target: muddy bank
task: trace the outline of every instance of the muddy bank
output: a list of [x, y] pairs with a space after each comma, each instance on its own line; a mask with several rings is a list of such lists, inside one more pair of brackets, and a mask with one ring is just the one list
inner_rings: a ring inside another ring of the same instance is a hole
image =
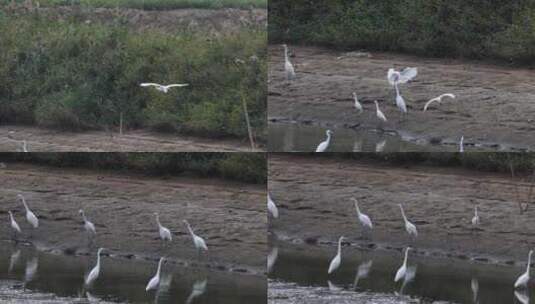
[[184, 31], [202, 31], [214, 34], [239, 32], [242, 28], [255, 28], [262, 29], [267, 26], [267, 11], [264, 9], [254, 9], [246, 10], [229, 8], [223, 9], [183, 9], [160, 11], [149, 11], [125, 8], [115, 9], [105, 8], [77, 7], [56, 7], [34, 8], [29, 10], [21, 6], [18, 6], [7, 11], [13, 13], [24, 14], [30, 12], [37, 12], [41, 15], [52, 20], [67, 20], [70, 18], [75, 18], [81, 21], [92, 23], [96, 22], [111, 25], [117, 24], [118, 20], [135, 30], [162, 30], [167, 32]]
[[[505, 175], [492, 174], [456, 169], [412, 166], [398, 167], [383, 165], [374, 162], [366, 163], [353, 161], [275, 154], [269, 158], [269, 188], [274, 200], [279, 206], [280, 218], [271, 223], [273, 232], [283, 241], [334, 247], [339, 236], [345, 235], [351, 245], [368, 249], [400, 250], [407, 245], [415, 246], [415, 254], [459, 259], [507, 265], [524, 265], [529, 250], [535, 248], [535, 225], [531, 222], [535, 211], [533, 207], [520, 216], [517, 201], [527, 201], [530, 185], [519, 180], [513, 181]], [[350, 197], [355, 197], [360, 201], [361, 209], [372, 218], [374, 226], [372, 234], [363, 234], [357, 222], [354, 206]], [[417, 241], [411, 241], [407, 236], [398, 205], [403, 204], [410, 220], [417, 225], [419, 235]], [[480, 208], [481, 225], [474, 231], [471, 224], [475, 204]]]
[[103, 131], [69, 132], [43, 128], [24, 126], [0, 126], [0, 151], [7, 152], [14, 152], [21, 151], [23, 139], [27, 141], [27, 149], [31, 152], [62, 152], [66, 151], [77, 152], [199, 152], [225, 152], [238, 151], [247, 152], [251, 151], [249, 144], [245, 141], [226, 139], [213, 139], [170, 134], [158, 133], [145, 130], [138, 130], [126, 131], [121, 137], [117, 132], [113, 133]]
[[[282, 47], [272, 44], [269, 48], [270, 59], [269, 84], [269, 120], [290, 121], [328, 126], [338, 126], [359, 129], [378, 129], [373, 101], [378, 99], [382, 110], [390, 122], [382, 126], [386, 131], [397, 133], [401, 136], [436, 143], [447, 143], [458, 142], [460, 137], [464, 135], [466, 145], [481, 145], [498, 149], [535, 149], [534, 123], [535, 111], [535, 86], [532, 80], [535, 76], [535, 70], [515, 69], [459, 60], [419, 58], [412, 56], [384, 53], [371, 53], [369, 57], [353, 53], [339, 52], [321, 48], [290, 46], [298, 78], [289, 84], [285, 79]], [[400, 90], [408, 105], [409, 119], [399, 123], [399, 111], [395, 105], [395, 93], [386, 80], [387, 69], [392, 68], [401, 69], [408, 66], [419, 68], [419, 75], [411, 83], [400, 86]], [[424, 114], [423, 107], [427, 101], [444, 93], [454, 93], [458, 98], [433, 105]], [[359, 117], [353, 106], [352, 91], [356, 91], [365, 110]]]
[[[5, 219], [0, 227], [0, 237], [7, 240], [10, 236], [7, 211], [12, 209], [24, 233], [23, 239], [31, 238], [38, 249], [45, 251], [57, 251], [69, 254], [94, 254], [95, 246], [108, 248], [115, 255], [126, 258], [146, 258], [155, 260], [164, 255], [179, 265], [261, 275], [265, 272], [266, 220], [264, 208], [265, 192], [263, 187], [212, 179], [201, 179], [181, 177], [160, 178], [85, 170], [63, 169], [8, 163], [6, 168], [0, 170], [0, 175], [4, 181], [0, 187], [0, 216]], [[15, 199], [18, 192], [24, 195], [30, 207], [40, 219], [40, 227], [30, 236], [29, 226], [25, 220], [21, 203]], [[205, 239], [210, 252], [198, 258], [190, 237], [183, 223], [184, 218], [188, 220], [196, 232]], [[85, 235], [82, 231], [82, 222], [78, 211], [82, 207], [88, 217], [96, 225], [97, 235], [94, 246], [89, 246]], [[154, 212], [159, 212], [162, 224], [171, 230], [174, 240], [164, 249], [159, 238]]]

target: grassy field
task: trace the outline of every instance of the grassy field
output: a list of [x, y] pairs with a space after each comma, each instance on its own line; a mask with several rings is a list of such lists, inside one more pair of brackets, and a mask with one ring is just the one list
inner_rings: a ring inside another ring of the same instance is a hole
[[341, 0], [318, 1], [298, 0], [294, 1], [278, 0], [271, 0], [269, 4], [269, 36], [271, 44], [284, 42], [322, 45], [340, 48], [361, 48], [373, 50], [403, 52], [428, 56], [451, 57], [464, 57], [482, 59], [494, 59], [515, 64], [528, 64], [535, 65], [535, 1], [511, 1], [417, 0], [399, 1], [377, 0], [357, 0], [353, 1]]
[[[164, 10], [188, 8], [214, 9], [225, 8], [238, 8], [247, 9], [252, 7], [255, 8], [267, 8], [267, 0], [37, 0], [41, 6], [76, 5], [91, 7], [105, 7], [109, 8], [114, 7], [119, 7], [152, 10]], [[0, 4], [5, 4], [10, 2], [13, 0], [0, 0]], [[16, 0], [16, 2], [24, 2], [24, 0]]]
[[[247, 104], [253, 130], [259, 139], [265, 138], [266, 126], [265, 118], [267, 91], [266, 83], [267, 69], [266, 31], [245, 28], [236, 34], [222, 34], [216, 37], [200, 32], [193, 33], [183, 32], [172, 33], [131, 31], [119, 22], [112, 26], [85, 23], [83, 18], [66, 21], [52, 21], [37, 15], [6, 16], [0, 14], [0, 63], [0, 122], [5, 123], [28, 124], [72, 130], [101, 129], [117, 129], [122, 112], [124, 125], [131, 128], [150, 128], [164, 132], [177, 132], [212, 137], [247, 137], [247, 128], [244, 116], [243, 101]], [[172, 83], [189, 83], [190, 87], [173, 89], [167, 95], [150, 88], [142, 88], [138, 85], [143, 82]]]
[[0, 156], [0, 161], [5, 161], [9, 167], [9, 162], [25, 162], [60, 167], [77, 167], [81, 168], [118, 170], [138, 172], [154, 175], [179, 175], [185, 172], [208, 177], [218, 177], [250, 183], [265, 184], [267, 180], [267, 164], [265, 154], [261, 153], [5, 153]]

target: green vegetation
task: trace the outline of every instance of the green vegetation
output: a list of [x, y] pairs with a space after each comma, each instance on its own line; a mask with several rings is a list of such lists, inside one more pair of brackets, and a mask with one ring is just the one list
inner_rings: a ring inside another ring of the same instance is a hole
[[446, 0], [414, 0], [400, 1], [378, 0], [326, 0], [320, 1], [298, 0], [293, 1], [273, 0], [269, 2], [269, 38], [271, 43], [289, 42], [323, 45], [341, 48], [363, 48], [371, 50], [404, 52], [427, 56], [483, 58], [490, 58], [507, 61], [516, 64], [524, 63], [535, 64], [535, 1], [482, 1]]
[[492, 172], [498, 172], [510, 174], [512, 167], [515, 174], [521, 174], [528, 175], [535, 174], [535, 154], [531, 153], [516, 153], [494, 152], [482, 153], [478, 152], [470, 153], [434, 153], [417, 152], [413, 153], [336, 153], [339, 158], [383, 162], [396, 165], [423, 165], [453, 167], [460, 167], [472, 170]]
[[[57, 6], [62, 5], [66, 6], [73, 5], [77, 5], [91, 7], [105, 7], [110, 8], [119, 7], [152, 10], [164, 10], [188, 8], [214, 9], [225, 8], [248, 8], [252, 7], [257, 8], [265, 8], [267, 5], [267, 0], [39, 0], [40, 6]], [[0, 4], [6, 4], [11, 2], [13, 0], [0, 0]], [[22, 3], [25, 0], [16, 0], [16, 2]]]
[[3, 161], [12, 162], [17, 161], [34, 163], [58, 167], [77, 167], [95, 169], [125, 170], [157, 175], [177, 175], [187, 172], [202, 176], [213, 176], [250, 183], [265, 184], [267, 179], [267, 164], [265, 154], [261, 153], [6, 153], [1, 156]]
[[[222, 136], [247, 138], [247, 128], [244, 115], [242, 100], [246, 101], [253, 129], [256, 136], [263, 140], [266, 130], [265, 118], [267, 91], [266, 83], [267, 73], [266, 49], [267, 35], [264, 30], [245, 28], [236, 34], [209, 35], [201, 32], [189, 33], [163, 33], [159, 31], [136, 32], [127, 28], [118, 19], [115, 25], [88, 24], [83, 17], [70, 19], [66, 21], [53, 21], [37, 14], [13, 16], [8, 16], [0, 14], [0, 123], [32, 124], [75, 130], [118, 128], [122, 112], [124, 124], [131, 128], [146, 127], [168, 132], [179, 132], [213, 137]], [[190, 87], [173, 89], [166, 95], [152, 88], [140, 88], [140, 82], [175, 83], [189, 83]]]

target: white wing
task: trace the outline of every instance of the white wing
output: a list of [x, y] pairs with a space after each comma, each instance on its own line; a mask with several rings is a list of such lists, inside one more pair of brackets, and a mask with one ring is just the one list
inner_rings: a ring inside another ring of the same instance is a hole
[[38, 228], [38, 220], [34, 213], [33, 212], [28, 210], [26, 216], [27, 220], [34, 228]]
[[320, 143], [317, 148], [316, 151], [317, 152], [323, 152], [327, 149], [328, 145], [327, 141], [323, 141], [325, 142]]
[[387, 122], [387, 118], [386, 117], [381, 110], [377, 110], [377, 117], [384, 122]]
[[398, 270], [395, 276], [394, 282], [397, 282], [405, 276], [406, 268], [405, 264], [404, 266], [403, 264]]
[[363, 225], [371, 229], [373, 228], [372, 222], [371, 221], [369, 217], [365, 214], [361, 214], [359, 217], [359, 219]]
[[158, 276], [154, 276], [149, 282], [146, 287], [146, 291], [148, 291], [154, 289], [158, 286], [159, 282], [159, 280]]
[[279, 215], [278, 210], [278, 209], [275, 204], [272, 200], [268, 194], [268, 209], [270, 213], [271, 213], [274, 218], [278, 218]]
[[328, 270], [328, 274], [330, 274], [336, 270], [339, 267], [341, 258], [340, 255], [336, 255], [331, 262]]
[[200, 237], [196, 235], [195, 236], [195, 242], [198, 247], [206, 251], [208, 250], [208, 248], [204, 240]]
[[411, 80], [416, 77], [418, 73], [417, 68], [405, 68], [400, 74], [399, 83], [405, 83]]
[[394, 85], [395, 83], [395, 79], [394, 74], [395, 76], [396, 72], [393, 68], [390, 68], [388, 71], [387, 75], [388, 83], [389, 81], [390, 85]]
[[155, 83], [141, 83], [140, 86], [143, 87], [151, 86], [162, 87], [163, 85]]
[[166, 86], [167, 88], [178, 87], [185, 87], [190, 85], [188, 84], [171, 84]]

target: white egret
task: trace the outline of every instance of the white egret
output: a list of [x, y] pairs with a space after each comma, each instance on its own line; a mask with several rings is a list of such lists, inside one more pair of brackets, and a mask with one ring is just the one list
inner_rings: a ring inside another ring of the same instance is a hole
[[368, 277], [370, 271], [373, 264], [373, 261], [371, 260], [366, 261], [368, 262], [364, 262], [359, 265], [356, 276], [355, 277], [353, 288], [354, 289], [356, 289], [358, 285], [358, 282], [362, 279], [364, 279]]
[[286, 44], [283, 44], [284, 49], [285, 61], [285, 68], [286, 78], [288, 81], [292, 80], [296, 78], [296, 75], [295, 70], [292, 64], [289, 59], [288, 50], [288, 48]]
[[338, 269], [341, 263], [341, 245], [343, 240], [346, 239], [342, 235], [339, 239], [338, 244], [338, 248], [337, 255], [331, 260], [330, 265], [328, 270], [328, 274], [330, 274], [334, 272], [334, 271]]
[[406, 67], [402, 72], [397, 71], [392, 68], [389, 69], [387, 75], [388, 82], [393, 86], [399, 84], [407, 83], [409, 81], [416, 77], [418, 73], [417, 68]]
[[460, 153], [464, 153], [464, 136], [461, 136], [459, 143], [459, 151]]
[[381, 141], [377, 142], [375, 148], [375, 152], [380, 153], [380, 152], [384, 152], [384, 151], [387, 141], [384, 137]]
[[188, 221], [187, 220], [183, 220], [183, 221], [187, 227], [188, 230], [191, 236], [195, 247], [197, 251], [197, 253], [200, 253], [201, 250], [208, 251], [208, 248], [203, 238], [195, 234]]
[[278, 218], [279, 214], [278, 209], [276, 205], [272, 199], [271, 198], [269, 193], [268, 192], [267, 201], [267, 205], [269, 213], [274, 217], [272, 218]]
[[11, 211], [8, 211], [9, 216], [10, 220], [10, 224], [12, 229], [13, 229], [13, 239], [16, 239], [16, 234], [19, 233], [20, 235], [21, 231], [20, 227], [18, 224], [15, 220], [13, 215]]
[[175, 87], [185, 87], [190, 85], [188, 84], [173, 84], [165, 85], [154, 83], [141, 83], [140, 86], [143, 87], [147, 87], [151, 86], [155, 87], [158, 91], [160, 91], [164, 93], [168, 93], [169, 89]]
[[363, 112], [363, 107], [361, 103], [359, 102], [356, 92], [353, 92], [354, 104], [355, 109], [359, 112], [359, 114]]
[[93, 269], [90, 272], [85, 279], [84, 284], [87, 286], [89, 286], [99, 277], [101, 265], [101, 254], [104, 249], [105, 248], [99, 248], [97, 252], [97, 262]]
[[365, 214], [361, 212], [359, 207], [358, 202], [356, 198], [352, 198], [353, 202], [354, 200], [354, 205], [357, 213], [358, 219], [361, 225], [366, 228], [371, 230], [373, 227], [371, 220], [368, 215]]
[[387, 119], [383, 112], [380, 110], [378, 101], [376, 100], [375, 99], [376, 111], [376, 115], [379, 120], [385, 123], [387, 122]]
[[18, 194], [17, 196], [22, 202], [25, 208], [26, 212], [26, 219], [30, 225], [34, 228], [38, 228], [39, 224], [38, 218], [36, 216], [29, 208], [27, 204], [23, 195], [22, 194]]
[[418, 235], [417, 230], [415, 225], [408, 220], [406, 216], [402, 205], [400, 203], [399, 205], [403, 219], [405, 224], [405, 228], [407, 232], [409, 235], [414, 237], [415, 239]]
[[329, 146], [331, 139], [331, 135], [334, 133], [330, 130], [327, 130], [326, 132], [326, 136], [327, 136], [326, 140], [320, 143], [317, 147], [316, 152], [325, 152]]
[[407, 114], [407, 109], [406, 104], [404, 100], [399, 91], [398, 85], [397, 83], [393, 86], [395, 86], [396, 94], [396, 104], [399, 109], [401, 113], [401, 115]]
[[514, 288], [526, 288], [530, 278], [530, 268], [532, 253], [533, 255], [533, 250], [530, 250], [528, 257], [528, 260], [526, 272], [520, 276], [519, 276], [514, 285]]
[[158, 213], [154, 213], [156, 217], [156, 221], [158, 225], [160, 238], [165, 242], [166, 241], [172, 241], [172, 236], [170, 230], [162, 225], [161, 225]]
[[267, 267], [268, 273], [270, 273], [278, 257], [278, 247], [274, 246], [268, 255], [267, 258]]
[[405, 251], [404, 261], [402, 265], [398, 270], [396, 273], [394, 280], [394, 282], [397, 282], [403, 278], [404, 278], [407, 271], [407, 267], [408, 253], [411, 249], [410, 247], [407, 247]]
[[443, 98], [447, 97], [450, 98], [455, 99], [456, 97], [455, 95], [450, 93], [446, 93], [439, 96], [428, 101], [424, 106], [424, 107], [423, 111], [425, 112], [432, 103], [436, 102], [441, 103]]
[[84, 228], [87, 233], [91, 236], [95, 236], [96, 235], [96, 231], [95, 226], [92, 222], [87, 219], [85, 214], [83, 210], [81, 208], [79, 211], [80, 216], [81, 215], [84, 222]]
[[194, 303], [193, 302], [193, 300], [198, 297], [204, 294], [206, 290], [207, 284], [207, 279], [203, 279], [205, 280], [199, 280], [195, 282], [194, 282], [191, 293], [186, 301], [186, 304]]
[[22, 143], [22, 152], [29, 152], [28, 149], [26, 140], [23, 140]]
[[478, 208], [477, 204], [474, 208], [474, 215], [471, 221], [472, 225], [474, 228], [480, 224], [480, 218], [478, 212]]
[[402, 284], [400, 288], [399, 294], [404, 294], [404, 291], [406, 287], [410, 282], [414, 280], [415, 276], [416, 276], [417, 266], [407, 266], [405, 274], [403, 278], [403, 280]]
[[164, 259], [162, 256], [159, 261], [157, 271], [155, 275], [151, 279], [148, 283], [146, 287], [146, 291], [153, 290], [151, 289], [156, 289], [159, 285], [160, 281], [161, 269], [162, 264], [164, 260]]

